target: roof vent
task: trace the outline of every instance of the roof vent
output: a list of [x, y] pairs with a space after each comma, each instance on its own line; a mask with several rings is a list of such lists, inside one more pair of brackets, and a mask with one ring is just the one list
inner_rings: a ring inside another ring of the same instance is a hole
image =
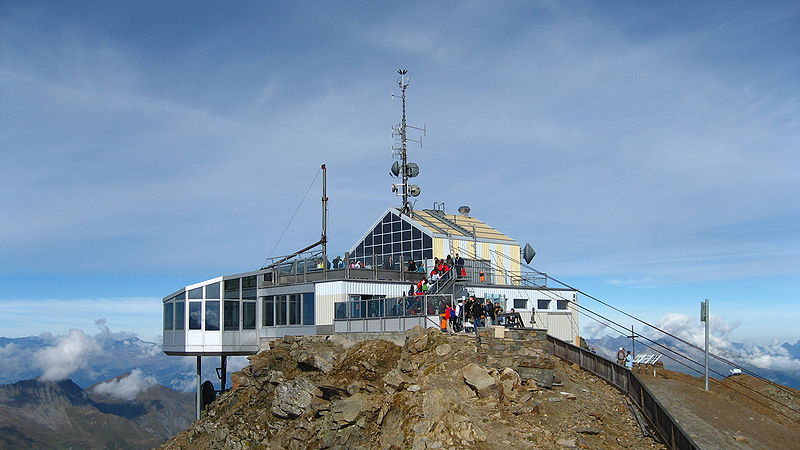
[[465, 216], [469, 216], [469, 211], [470, 213], [471, 209], [469, 206], [461, 206], [458, 208], [458, 212], [463, 215]]

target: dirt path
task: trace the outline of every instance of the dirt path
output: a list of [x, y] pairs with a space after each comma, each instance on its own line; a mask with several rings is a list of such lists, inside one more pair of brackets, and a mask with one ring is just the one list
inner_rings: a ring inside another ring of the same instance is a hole
[[795, 449], [800, 448], [800, 432], [789, 428], [727, 396], [713, 391], [704, 392], [701, 379], [687, 376], [666, 378], [641, 375], [643, 381], [702, 449], [774, 449], [778, 448]]

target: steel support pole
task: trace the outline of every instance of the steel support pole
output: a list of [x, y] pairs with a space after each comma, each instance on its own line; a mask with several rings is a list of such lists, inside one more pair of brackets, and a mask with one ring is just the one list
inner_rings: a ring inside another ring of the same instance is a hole
[[199, 420], [201, 418], [202, 400], [201, 377], [201, 356], [197, 356], [196, 359], [196, 414], [196, 420]]
[[705, 302], [705, 391], [709, 391], [709, 348], [710, 326], [709, 299], [706, 299]]
[[226, 376], [227, 368], [227, 356], [223, 355], [221, 357], [221, 363], [220, 386], [220, 393], [224, 393], [226, 389], [226, 382], [227, 374]]

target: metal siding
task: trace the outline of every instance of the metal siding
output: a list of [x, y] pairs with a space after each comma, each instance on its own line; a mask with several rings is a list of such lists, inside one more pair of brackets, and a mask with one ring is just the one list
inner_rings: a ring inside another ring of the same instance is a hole
[[434, 238], [433, 241], [433, 257], [437, 258], [442, 256], [441, 255], [443, 254], [445, 243], [443, 238]]
[[347, 299], [346, 292], [344, 289], [344, 282], [340, 281], [335, 282], [319, 283], [315, 284], [315, 325], [330, 325], [333, 323], [334, 309], [334, 303], [338, 301], [343, 301]]

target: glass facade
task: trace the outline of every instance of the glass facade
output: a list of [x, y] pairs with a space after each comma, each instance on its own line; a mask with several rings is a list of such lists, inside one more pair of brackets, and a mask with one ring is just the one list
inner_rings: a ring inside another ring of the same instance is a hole
[[239, 299], [240, 297], [239, 291], [240, 281], [239, 279], [233, 279], [229, 280], [224, 280], [224, 291], [225, 299]]
[[205, 286], [205, 299], [220, 299], [220, 284], [218, 281], [217, 283], [213, 283]]
[[202, 330], [202, 302], [189, 302], [189, 330]]
[[205, 331], [220, 331], [220, 301], [205, 301]]
[[315, 321], [315, 316], [314, 293], [297, 294], [292, 294], [268, 296], [262, 297], [262, 326], [267, 327], [275, 326], [298, 325], [314, 325]]
[[242, 291], [242, 299], [255, 300], [257, 295], [257, 276], [249, 276], [241, 279]]
[[513, 308], [516, 309], [527, 309], [527, 304], [528, 300], [526, 299], [514, 299], [513, 302]]
[[169, 302], [163, 305], [163, 328], [166, 332], [173, 329], [173, 322], [174, 318], [173, 313], [174, 304]]
[[246, 301], [242, 303], [243, 307], [242, 314], [243, 319], [242, 326], [243, 330], [254, 330], [256, 327], [256, 303], [252, 301]]
[[568, 309], [567, 304], [568, 306], [568, 301], [566, 300], [556, 300], [556, 309], [559, 310], [566, 310]]
[[184, 330], [185, 322], [185, 302], [180, 301], [175, 303], [174, 313], [175, 317], [175, 330]]
[[433, 258], [432, 238], [421, 230], [402, 220], [397, 214], [387, 213], [380, 223], [351, 251], [351, 264], [360, 261], [366, 265], [377, 265], [383, 268], [399, 269], [401, 258], [404, 263], [412, 259], [419, 261]]
[[225, 331], [239, 331], [240, 313], [240, 302], [237, 300], [225, 300], [224, 303], [224, 316], [223, 327]]
[[188, 294], [188, 298], [191, 299], [202, 299], [203, 297], [203, 290], [202, 286], [197, 288], [191, 289]]

